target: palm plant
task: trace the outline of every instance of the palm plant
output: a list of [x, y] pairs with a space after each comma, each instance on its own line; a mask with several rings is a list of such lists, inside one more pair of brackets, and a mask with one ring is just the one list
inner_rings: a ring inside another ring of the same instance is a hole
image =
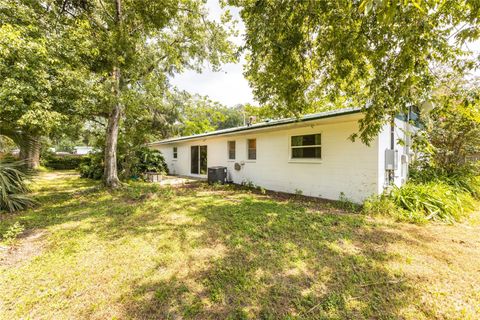
[[36, 202], [25, 194], [29, 191], [25, 181], [27, 174], [18, 169], [22, 166], [22, 162], [17, 161], [15, 162], [7, 162], [0, 160], [0, 211], [7, 211], [12, 212], [24, 209], [33, 205]]

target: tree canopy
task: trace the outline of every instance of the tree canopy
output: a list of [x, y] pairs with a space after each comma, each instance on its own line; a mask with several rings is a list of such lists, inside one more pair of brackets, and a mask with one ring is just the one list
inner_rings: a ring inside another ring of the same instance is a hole
[[2, 132], [15, 132], [35, 141], [35, 156], [38, 160], [39, 137], [52, 134], [55, 128], [61, 128], [61, 136], [75, 126], [65, 125], [66, 121], [78, 119], [95, 123], [94, 127], [105, 127], [105, 184], [114, 187], [118, 185], [116, 154], [118, 139], [128, 140], [131, 132], [135, 133], [128, 143], [134, 144], [146, 142], [145, 138], [170, 126], [177, 112], [172, 104], [174, 93], [169, 83], [170, 76], [188, 69], [201, 70], [206, 61], [216, 70], [223, 63], [236, 60], [234, 47], [228, 38], [232, 31], [229, 24], [230, 17], [227, 11], [220, 22], [210, 19], [204, 1], [198, 0], [141, 1], [133, 0], [116, 0], [112, 1], [92, 0], [66, 0], [60, 1], [0, 0], [0, 75], [4, 80], [0, 85], [0, 115]]
[[280, 114], [288, 116], [297, 116], [312, 108], [319, 109], [339, 105], [365, 108], [365, 117], [360, 123], [359, 137], [367, 144], [376, 135], [387, 119], [411, 106], [418, 106], [431, 97], [432, 89], [437, 83], [435, 68], [439, 66], [463, 71], [472, 69], [478, 61], [468, 61], [464, 43], [480, 38], [480, 2], [476, 0], [393, 0], [319, 1], [232, 0], [228, 2], [241, 8], [241, 15], [246, 27], [246, 41], [247, 59], [246, 74], [260, 103], [269, 104]]
[[75, 66], [75, 59], [70, 59], [68, 47], [69, 43], [62, 36], [62, 28], [54, 25], [55, 20], [40, 3], [17, 1], [2, 1], [0, 5], [0, 76], [2, 80], [0, 84], [0, 134], [9, 135], [21, 148], [21, 155], [32, 167], [38, 164], [40, 138], [58, 131], [62, 131], [78, 119], [78, 112], [88, 104], [92, 104], [91, 94], [94, 90], [88, 81], [89, 75], [85, 70]]

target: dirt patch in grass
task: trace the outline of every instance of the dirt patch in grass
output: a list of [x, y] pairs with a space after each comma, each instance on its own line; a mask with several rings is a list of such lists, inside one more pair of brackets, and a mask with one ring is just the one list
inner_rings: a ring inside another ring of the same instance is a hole
[[46, 231], [44, 230], [30, 230], [25, 232], [17, 239], [16, 243], [12, 246], [0, 246], [0, 267], [14, 267], [20, 264], [28, 261], [41, 254], [43, 250]]

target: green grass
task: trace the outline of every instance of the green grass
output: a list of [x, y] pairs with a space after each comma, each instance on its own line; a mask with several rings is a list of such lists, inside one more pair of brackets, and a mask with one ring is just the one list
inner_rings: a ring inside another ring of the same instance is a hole
[[476, 319], [480, 317], [480, 247], [477, 214], [469, 224], [416, 226], [343, 211], [326, 202], [257, 194], [236, 188], [200, 185], [175, 189], [140, 183], [129, 184], [119, 191], [109, 192], [93, 181], [79, 178], [71, 172], [41, 173], [33, 187], [39, 207], [14, 215], [0, 215], [0, 234], [4, 234], [17, 221], [27, 229], [13, 250], [0, 252], [0, 319], [60, 319], [64, 318], [97, 319], [383, 319]]

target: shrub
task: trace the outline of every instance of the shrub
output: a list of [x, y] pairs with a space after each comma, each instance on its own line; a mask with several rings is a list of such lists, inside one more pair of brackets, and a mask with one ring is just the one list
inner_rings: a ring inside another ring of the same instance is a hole
[[390, 195], [381, 194], [383, 195], [376, 195], [372, 196], [365, 200], [363, 204], [362, 211], [364, 214], [375, 215], [379, 215], [392, 217], [399, 221], [403, 221], [415, 223], [423, 223], [427, 221], [426, 217], [422, 212], [414, 211], [409, 211], [402, 208], [397, 205], [394, 201]]
[[467, 192], [475, 198], [480, 199], [480, 178], [478, 175], [479, 171], [478, 164], [467, 164], [458, 167], [453, 171], [449, 172], [443, 169], [426, 165], [420, 167], [412, 166], [410, 173], [410, 181], [416, 183], [423, 184], [431, 182], [439, 183], [443, 183], [453, 187], [463, 192]]
[[26, 195], [28, 191], [25, 181], [27, 175], [19, 169], [23, 166], [23, 162], [10, 162], [0, 161], [0, 211], [4, 210], [12, 212], [24, 209], [33, 205], [35, 202]]
[[433, 220], [449, 222], [457, 221], [468, 213], [474, 209], [474, 200], [471, 195], [445, 183], [436, 181], [438, 182], [420, 183], [409, 182], [400, 188], [395, 188], [391, 195], [394, 202], [397, 206], [410, 212], [414, 212], [423, 213], [426, 220]]
[[80, 174], [82, 178], [88, 178], [98, 180], [102, 178], [104, 170], [103, 155], [102, 153], [92, 153], [84, 157], [83, 157], [79, 167]]
[[438, 180], [429, 182], [421, 183], [411, 181], [399, 188], [394, 188], [390, 195], [372, 196], [364, 201], [362, 211], [367, 214], [391, 216], [398, 220], [419, 223], [429, 221], [440, 221], [451, 223], [458, 221], [472, 211], [475, 207], [475, 200], [471, 194], [463, 189]]
[[157, 150], [153, 150], [145, 147], [143, 147], [135, 151], [134, 157], [129, 159], [130, 160], [129, 167], [130, 178], [136, 178], [141, 177], [144, 173], [149, 172], [154, 172], [164, 174], [168, 173], [168, 168], [166, 164], [163, 156], [161, 152]]
[[84, 157], [83, 156], [69, 155], [62, 156], [50, 155], [46, 155], [42, 160], [42, 165], [48, 168], [59, 170], [69, 170], [78, 169], [81, 162]]
[[381, 194], [383, 195], [374, 195], [366, 199], [363, 204], [362, 212], [366, 214], [377, 215], [382, 215], [395, 216], [400, 209], [396, 205], [392, 199], [392, 198], [387, 195]]
[[[168, 169], [162, 154], [158, 151], [143, 147], [127, 155], [120, 155], [118, 163], [119, 176], [123, 179], [137, 179], [142, 177], [145, 172], [156, 172], [162, 174], [168, 173]], [[104, 167], [103, 153], [93, 153], [84, 158], [79, 167], [81, 177], [95, 179], [100, 179], [103, 177]]]

